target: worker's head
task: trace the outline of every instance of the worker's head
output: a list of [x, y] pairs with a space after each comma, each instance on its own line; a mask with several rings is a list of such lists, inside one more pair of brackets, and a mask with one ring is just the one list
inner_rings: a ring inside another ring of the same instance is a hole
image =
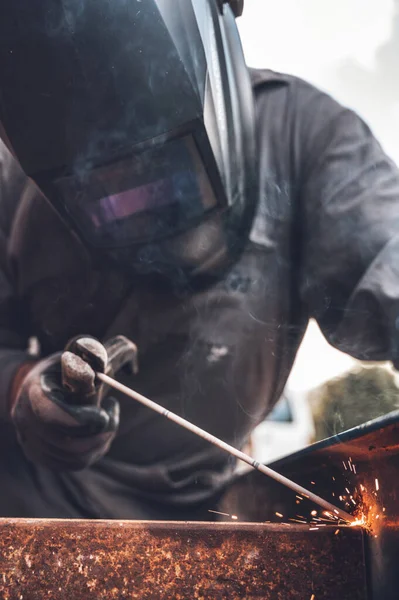
[[137, 271], [179, 273], [189, 277], [216, 274], [237, 258], [246, 242], [257, 199], [257, 174], [252, 91], [235, 21], [241, 11], [244, 0], [52, 0], [0, 0], [3, 7], [0, 22], [0, 85], [2, 92], [0, 116], [8, 142], [26, 172], [88, 247], [104, 253]]

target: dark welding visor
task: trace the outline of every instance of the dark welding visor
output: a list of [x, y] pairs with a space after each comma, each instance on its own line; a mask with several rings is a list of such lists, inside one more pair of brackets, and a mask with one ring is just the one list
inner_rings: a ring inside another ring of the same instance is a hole
[[202, 157], [195, 136], [191, 134], [154, 145], [124, 160], [77, 175], [61, 178], [54, 182], [72, 219], [94, 246], [113, 248], [172, 236], [194, 226], [216, 210], [226, 208], [216, 165], [206, 165]]

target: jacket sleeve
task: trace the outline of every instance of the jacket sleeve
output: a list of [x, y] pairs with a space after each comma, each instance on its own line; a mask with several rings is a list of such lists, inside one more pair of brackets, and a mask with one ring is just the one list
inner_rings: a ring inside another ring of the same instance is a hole
[[301, 174], [300, 198], [298, 215], [300, 242], [299, 276], [300, 294], [309, 315], [316, 319], [329, 342], [337, 348], [362, 360], [391, 360], [399, 367], [399, 171], [393, 161], [387, 156], [367, 125], [353, 112], [344, 108], [327, 95], [302, 82], [298, 87], [297, 103], [300, 145], [296, 167]]
[[0, 419], [8, 419], [8, 397], [14, 375], [19, 367], [30, 358], [27, 353], [28, 337], [25, 324], [25, 317], [19, 309], [17, 296], [13, 283], [7, 257], [7, 242], [14, 214], [26, 184], [26, 178], [19, 166], [0, 140]]

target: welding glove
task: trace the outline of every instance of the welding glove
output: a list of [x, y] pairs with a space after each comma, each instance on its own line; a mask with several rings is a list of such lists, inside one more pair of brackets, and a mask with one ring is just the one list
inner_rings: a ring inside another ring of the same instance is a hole
[[119, 336], [113, 338], [103, 345], [92, 336], [79, 336], [68, 343], [64, 353], [57, 353], [37, 363], [24, 378], [17, 392], [11, 408], [11, 417], [16, 429], [19, 441], [28, 459], [54, 470], [81, 470], [91, 465], [107, 452], [116, 434], [119, 423], [119, 404], [115, 399], [107, 395], [108, 388], [96, 378], [96, 372], [102, 372], [112, 376], [124, 366], [129, 367], [134, 373], [137, 369], [137, 347], [125, 337]]

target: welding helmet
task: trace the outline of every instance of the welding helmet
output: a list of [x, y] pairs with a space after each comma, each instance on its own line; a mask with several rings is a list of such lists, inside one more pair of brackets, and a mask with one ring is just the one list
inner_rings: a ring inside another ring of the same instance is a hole
[[5, 142], [43, 194], [94, 255], [107, 256], [136, 271], [184, 274], [184, 278], [216, 275], [239, 257], [247, 241], [258, 197], [253, 93], [234, 17], [241, 13], [243, 0], [28, 0], [0, 0], [0, 119]]

